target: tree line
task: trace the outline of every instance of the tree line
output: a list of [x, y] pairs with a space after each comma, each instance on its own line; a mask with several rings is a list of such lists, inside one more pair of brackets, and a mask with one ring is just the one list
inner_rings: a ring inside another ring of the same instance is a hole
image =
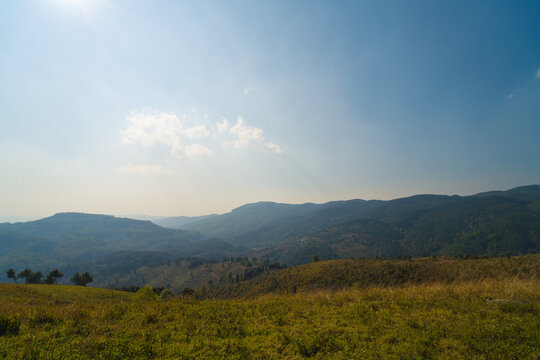
[[[57, 269], [52, 271], [43, 279], [44, 275], [40, 271], [34, 272], [27, 268], [21, 271], [17, 275], [13, 268], [9, 268], [6, 272], [8, 278], [13, 279], [16, 284], [18, 279], [25, 279], [25, 284], [57, 284], [57, 280], [63, 277], [63, 274]], [[77, 272], [72, 277], [70, 281], [76, 285], [85, 286], [89, 283], [93, 281], [93, 277], [87, 272], [80, 274]]]

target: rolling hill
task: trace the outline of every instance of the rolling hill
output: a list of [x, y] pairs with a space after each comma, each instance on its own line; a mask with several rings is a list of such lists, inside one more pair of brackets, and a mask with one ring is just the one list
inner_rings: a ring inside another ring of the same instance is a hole
[[540, 254], [522, 256], [474, 259], [432, 258], [379, 260], [373, 259], [347, 259], [320, 261], [286, 268], [263, 273], [254, 278], [228, 285], [211, 288], [211, 295], [228, 298], [233, 297], [255, 297], [270, 294], [292, 294], [299, 292], [338, 291], [348, 289], [363, 289], [373, 287], [396, 287], [426, 284], [445, 284], [475, 282], [488, 280], [503, 281], [511, 281], [526, 280], [536, 282], [540, 281]]
[[540, 252], [540, 185], [530, 185], [509, 190], [483, 193], [471, 196], [420, 195], [387, 201], [363, 200], [335, 201], [323, 204], [305, 204], [295, 205], [264, 202], [245, 205], [225, 214], [186, 224], [183, 229], [197, 231], [207, 236], [216, 236], [232, 244], [244, 246], [252, 249], [248, 256], [268, 257], [273, 261], [295, 264], [308, 262], [314, 253], [324, 258], [361, 257], [384, 257], [432, 255], [454, 255], [463, 254], [492, 256], [511, 254], [515, 255]]
[[440, 255], [453, 256], [463, 254], [496, 256], [510, 254], [514, 255], [540, 252], [540, 213], [529, 208], [528, 202], [507, 197], [492, 196], [479, 198], [463, 198], [454, 203], [425, 210], [410, 211], [394, 215], [371, 219], [360, 219], [329, 226], [287, 243], [256, 252], [254, 254], [290, 264], [298, 264], [308, 262], [314, 253], [325, 259], [349, 257], [382, 257]]
[[[0, 268], [20, 268], [29, 267], [43, 271], [71, 263], [86, 262], [104, 255], [119, 251], [134, 250], [145, 251], [170, 250], [177, 249], [203, 239], [200, 234], [187, 231], [167, 229], [156, 225], [148, 221], [141, 221], [110, 216], [75, 213], [61, 213], [50, 217], [35, 221], [12, 224], [8, 223], [0, 224], [0, 246], [3, 250], [0, 254]], [[5, 273], [1, 272], [0, 279], [4, 277]]]
[[[531, 185], [504, 191], [487, 192], [471, 196], [420, 195], [387, 201], [373, 200], [336, 201], [323, 204], [281, 204], [266, 202], [244, 205], [226, 214], [188, 218], [183, 217], [159, 219], [183, 226], [181, 230], [165, 228], [151, 222], [110, 216], [75, 213], [61, 213], [44, 219], [22, 223], [0, 224], [0, 268], [14, 268], [18, 271], [25, 267], [46, 272], [60, 266], [67, 273], [90, 270], [102, 284], [124, 278], [142, 268], [164, 267], [170, 261], [181, 258], [196, 257], [213, 260], [229, 257], [248, 256], [290, 265], [308, 263], [316, 253], [321, 259], [332, 259], [356, 257], [385, 258], [432, 255], [449, 256], [464, 255], [483, 256], [518, 255], [540, 252], [540, 185]], [[2, 271], [0, 280], [6, 280]]]

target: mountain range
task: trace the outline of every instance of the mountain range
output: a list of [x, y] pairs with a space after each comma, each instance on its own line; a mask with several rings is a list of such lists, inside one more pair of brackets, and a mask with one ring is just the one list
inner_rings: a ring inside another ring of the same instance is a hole
[[[194, 217], [149, 218], [154, 220], [146, 221], [111, 216], [76, 213], [62, 213], [35, 221], [0, 224], [0, 269], [28, 267], [45, 272], [57, 267], [67, 269], [66, 273], [91, 268], [100, 275], [110, 273], [110, 268], [123, 269], [115, 272], [116, 276], [123, 276], [144, 266], [159, 266], [173, 259], [192, 257], [215, 259], [238, 256], [256, 257], [292, 265], [309, 262], [315, 253], [322, 259], [360, 257], [389, 257], [469, 254], [479, 256], [515, 255], [540, 252], [540, 185], [530, 185], [503, 191], [491, 191], [469, 196], [419, 195], [387, 201], [375, 200], [336, 201], [322, 204], [286, 204], [263, 202], [244, 205], [225, 214]], [[3, 271], [0, 280], [5, 280]]]

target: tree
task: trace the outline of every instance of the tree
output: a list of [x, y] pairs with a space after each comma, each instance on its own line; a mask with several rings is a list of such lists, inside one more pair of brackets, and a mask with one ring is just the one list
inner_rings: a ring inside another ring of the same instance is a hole
[[62, 277], [64, 275], [57, 269], [55, 269], [48, 274], [45, 280], [45, 283], [50, 284], [57, 284], [57, 279]]
[[25, 283], [30, 284], [36, 284], [40, 283], [43, 276], [43, 275], [40, 271], [33, 273], [30, 269], [26, 268], [18, 274], [19, 279], [20, 278], [25, 278]]
[[78, 272], [76, 273], [75, 273], [71, 279], [72, 280], [70, 281], [79, 286], [85, 286], [89, 283], [93, 281], [93, 277], [87, 272], [82, 273], [84, 274], [79, 274]]
[[17, 282], [17, 277], [15, 272], [13, 268], [11, 268], [6, 271], [7, 277], [13, 279], [16, 284]]
[[195, 295], [195, 290], [189, 287], [187, 287], [183, 289], [181, 293], [183, 297], [191, 297]]
[[28, 276], [31, 276], [32, 272], [29, 268], [27, 268], [18, 273], [18, 278], [22, 278], [27, 279]]
[[208, 290], [205, 285], [202, 285], [202, 286], [199, 291], [199, 295], [201, 299], [204, 299], [208, 297]]
[[162, 299], [167, 299], [172, 297], [173, 295], [170, 289], [165, 289], [160, 293], [159, 297]]
[[312, 262], [318, 262], [319, 260], [319, 256], [317, 255], [313, 255], [312, 260]]
[[43, 275], [39, 270], [38, 272], [32, 273], [31, 276], [26, 278], [27, 283], [33, 284], [37, 284], [41, 283], [41, 278], [42, 280]]

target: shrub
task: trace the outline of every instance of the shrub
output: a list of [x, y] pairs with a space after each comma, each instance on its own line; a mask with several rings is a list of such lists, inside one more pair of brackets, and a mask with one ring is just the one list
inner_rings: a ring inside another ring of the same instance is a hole
[[160, 294], [160, 298], [163, 299], [171, 298], [173, 294], [172, 293], [169, 289], [165, 289], [163, 290], [162, 290]]
[[39, 325], [49, 324], [54, 325], [58, 323], [62, 322], [62, 319], [56, 317], [51, 314], [45, 309], [41, 308], [43, 309], [38, 309], [32, 316], [30, 319], [30, 325], [34, 326]]
[[189, 287], [187, 287], [183, 289], [181, 293], [183, 297], [193, 297], [195, 294], [195, 290]]
[[147, 285], [146, 286], [138, 290], [135, 295], [135, 299], [138, 300], [142, 300], [146, 301], [151, 300], [156, 300], [158, 297], [151, 286]]
[[117, 304], [109, 308], [105, 315], [105, 318], [109, 320], [119, 320], [123, 318], [127, 310], [127, 306], [125, 303], [121, 302], [120, 304]]
[[4, 316], [0, 314], [0, 336], [12, 335], [16, 335], [19, 333], [20, 325], [20, 321], [18, 320], [9, 318]]
[[71, 282], [79, 286], [86, 286], [88, 283], [93, 282], [93, 277], [87, 272], [82, 273], [84, 274], [79, 274], [78, 272], [76, 273], [75, 273], [71, 279]]

